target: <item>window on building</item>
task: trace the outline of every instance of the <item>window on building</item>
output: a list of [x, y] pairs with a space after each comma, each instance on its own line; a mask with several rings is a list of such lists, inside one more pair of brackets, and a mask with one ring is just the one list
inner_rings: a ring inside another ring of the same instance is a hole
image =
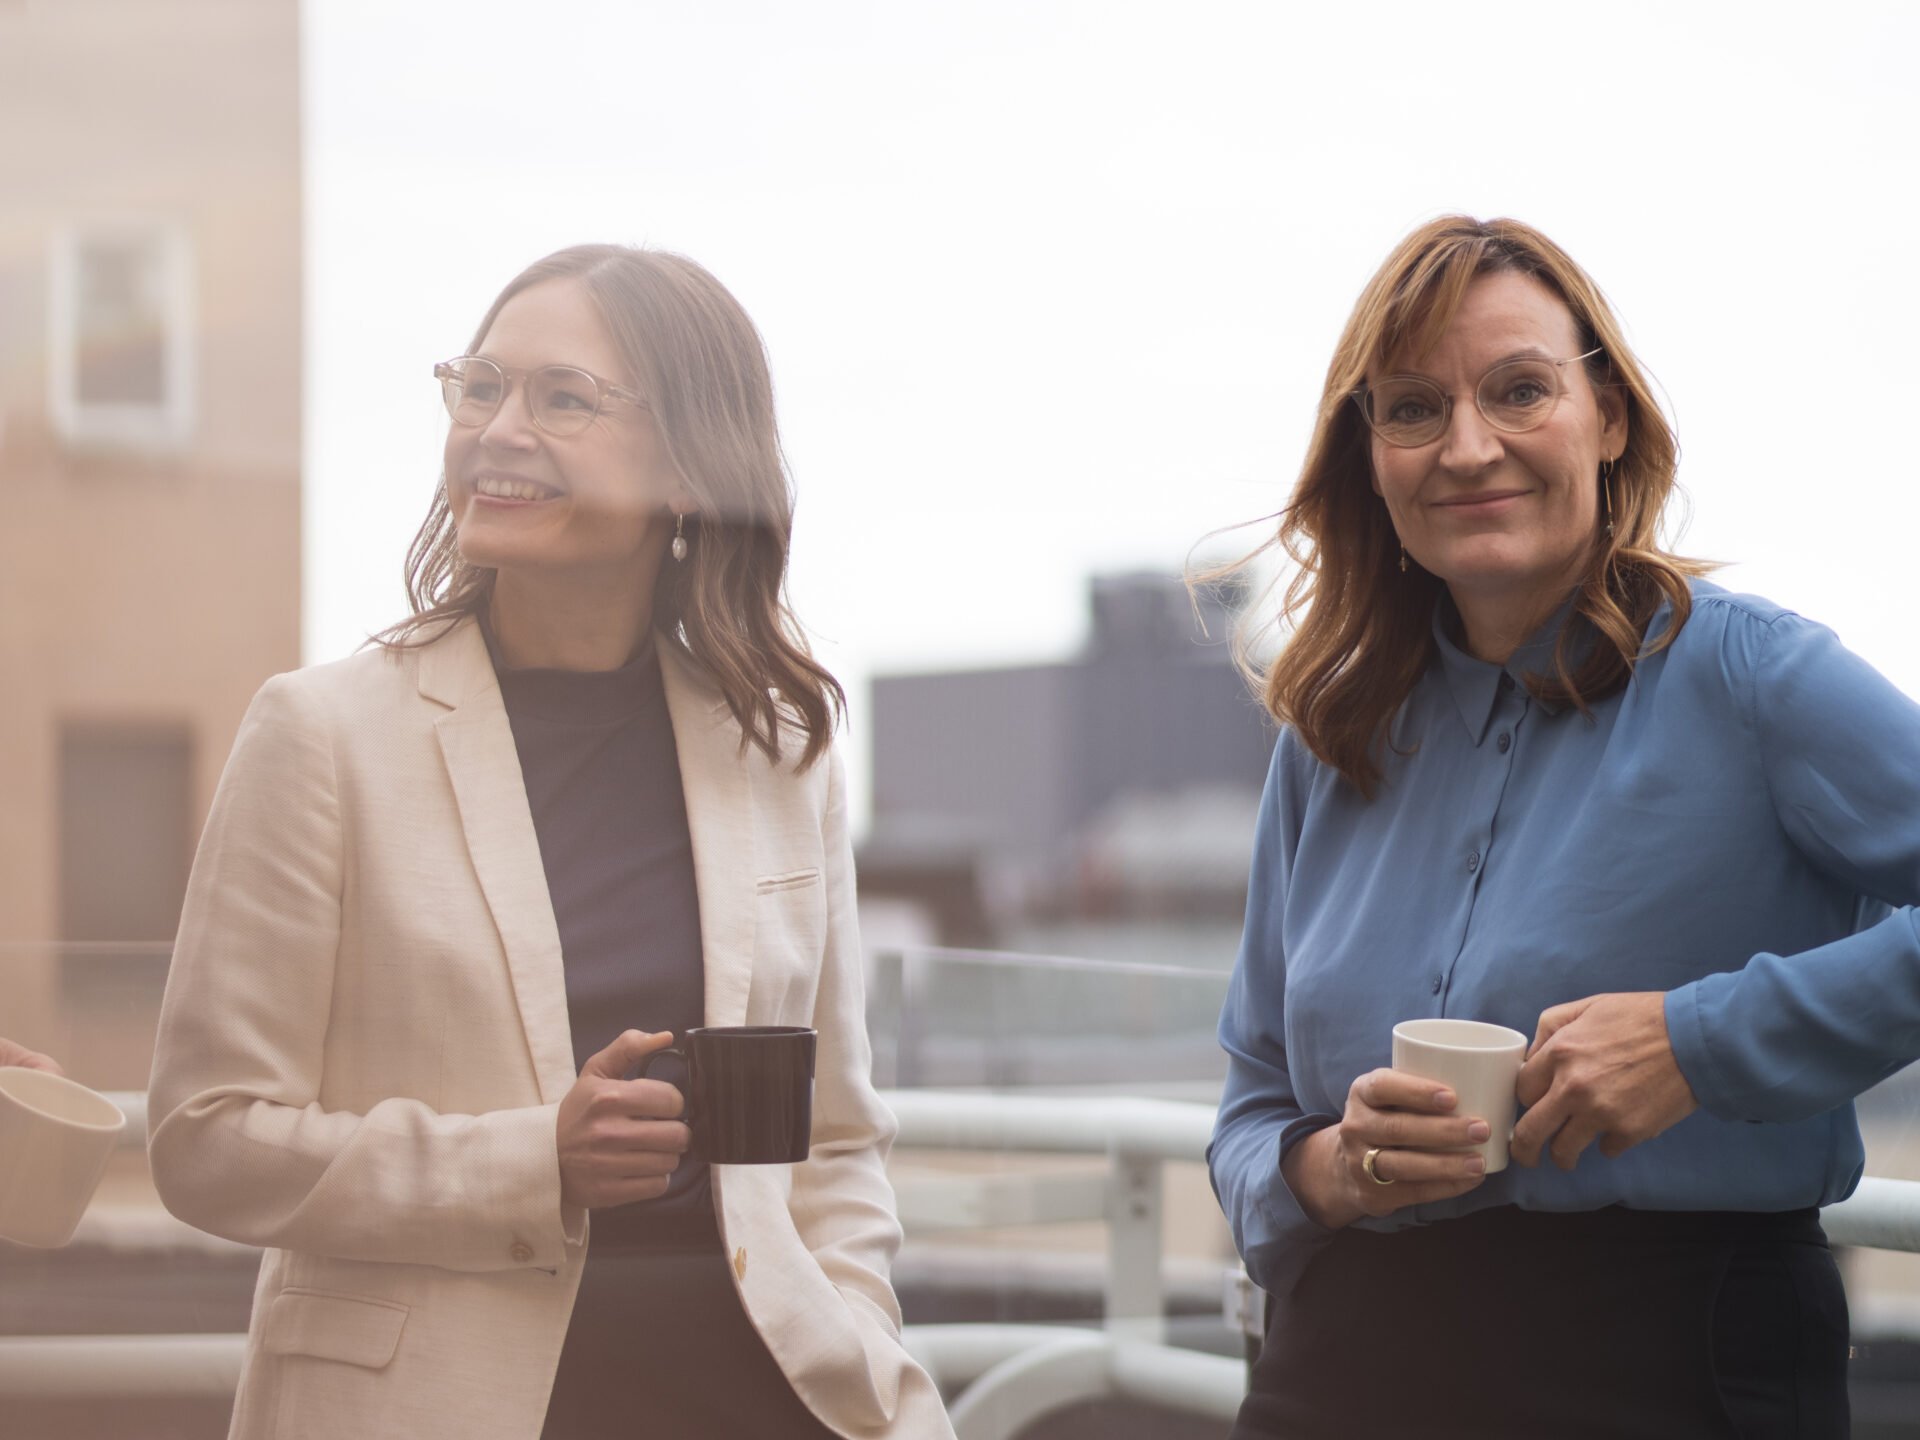
[[109, 1088], [140, 1088], [150, 1065], [153, 1035], [192, 854], [194, 822], [191, 731], [184, 725], [125, 725], [73, 721], [61, 729], [58, 760], [58, 891], [60, 938], [65, 941], [58, 970], [60, 1002], [70, 1028], [69, 1069]]
[[192, 423], [192, 281], [189, 248], [179, 228], [153, 223], [74, 228], [55, 241], [51, 282], [50, 409], [57, 432], [70, 444], [88, 447], [161, 449], [177, 447], [187, 439]]
[[62, 729], [59, 757], [59, 886], [61, 937], [68, 942], [164, 942], [174, 935], [191, 859], [193, 817], [190, 732], [183, 726], [133, 728], [71, 722]]

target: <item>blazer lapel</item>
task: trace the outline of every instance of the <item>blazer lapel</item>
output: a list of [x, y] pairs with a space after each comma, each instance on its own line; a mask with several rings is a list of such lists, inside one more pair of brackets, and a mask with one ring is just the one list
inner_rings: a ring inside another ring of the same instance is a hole
[[755, 836], [752, 775], [755, 759], [740, 752], [741, 730], [718, 691], [675, 646], [661, 642], [659, 651], [691, 835], [705, 972], [705, 1023], [710, 1026], [740, 1026], [746, 1018], [755, 940]]
[[502, 942], [543, 1104], [563, 1098], [575, 1078], [561, 947], [511, 727], [479, 626], [467, 620], [420, 652], [419, 689], [424, 697], [450, 708], [433, 722], [456, 798], [471, 859]]

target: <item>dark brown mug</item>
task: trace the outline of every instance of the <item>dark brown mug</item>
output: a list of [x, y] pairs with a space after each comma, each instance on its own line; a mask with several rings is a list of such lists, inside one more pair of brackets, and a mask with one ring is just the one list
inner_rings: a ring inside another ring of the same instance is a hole
[[808, 1157], [817, 1031], [807, 1027], [744, 1026], [694, 1028], [685, 1032], [680, 1045], [654, 1052], [640, 1066], [639, 1075], [646, 1076], [654, 1063], [671, 1056], [684, 1062], [685, 1082], [674, 1081], [687, 1100], [685, 1117], [692, 1134], [691, 1154], [713, 1164], [771, 1164], [801, 1162]]

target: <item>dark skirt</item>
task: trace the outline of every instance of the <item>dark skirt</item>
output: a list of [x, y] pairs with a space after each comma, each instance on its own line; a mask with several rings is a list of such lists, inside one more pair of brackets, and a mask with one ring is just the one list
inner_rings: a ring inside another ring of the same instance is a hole
[[1231, 1440], [1365, 1440], [1365, 1436], [1606, 1438], [1838, 1440], [1848, 1434], [1846, 1297], [1815, 1210], [1776, 1214], [1603, 1211], [1554, 1215], [1504, 1207], [1389, 1234], [1344, 1229], [1313, 1259], [1293, 1292], [1270, 1303], [1267, 1335]]
[[558, 1367], [542, 1440], [637, 1440], [641, 1437], [779, 1437], [783, 1440], [834, 1440], [834, 1435], [800, 1401], [742, 1309], [725, 1256], [717, 1245], [589, 1257]]

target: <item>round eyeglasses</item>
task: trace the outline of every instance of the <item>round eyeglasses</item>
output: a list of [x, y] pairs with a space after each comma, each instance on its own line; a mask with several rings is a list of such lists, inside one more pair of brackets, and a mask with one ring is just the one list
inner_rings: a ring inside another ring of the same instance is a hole
[[449, 416], [457, 424], [474, 428], [490, 421], [517, 382], [524, 384], [529, 416], [540, 430], [557, 438], [578, 434], [591, 424], [609, 399], [644, 409], [650, 408], [636, 392], [601, 379], [575, 366], [549, 365], [530, 372], [503, 367], [484, 356], [463, 356], [434, 365]]
[[[1484, 373], [1473, 390], [1477, 409], [1492, 427], [1510, 433], [1521, 433], [1543, 425], [1566, 392], [1561, 368], [1599, 355], [1601, 346], [1584, 354], [1560, 360], [1526, 357], [1500, 362]], [[1388, 444], [1405, 448], [1422, 446], [1442, 437], [1451, 422], [1452, 400], [1435, 382], [1419, 376], [1394, 375], [1352, 393], [1370, 429]]]

